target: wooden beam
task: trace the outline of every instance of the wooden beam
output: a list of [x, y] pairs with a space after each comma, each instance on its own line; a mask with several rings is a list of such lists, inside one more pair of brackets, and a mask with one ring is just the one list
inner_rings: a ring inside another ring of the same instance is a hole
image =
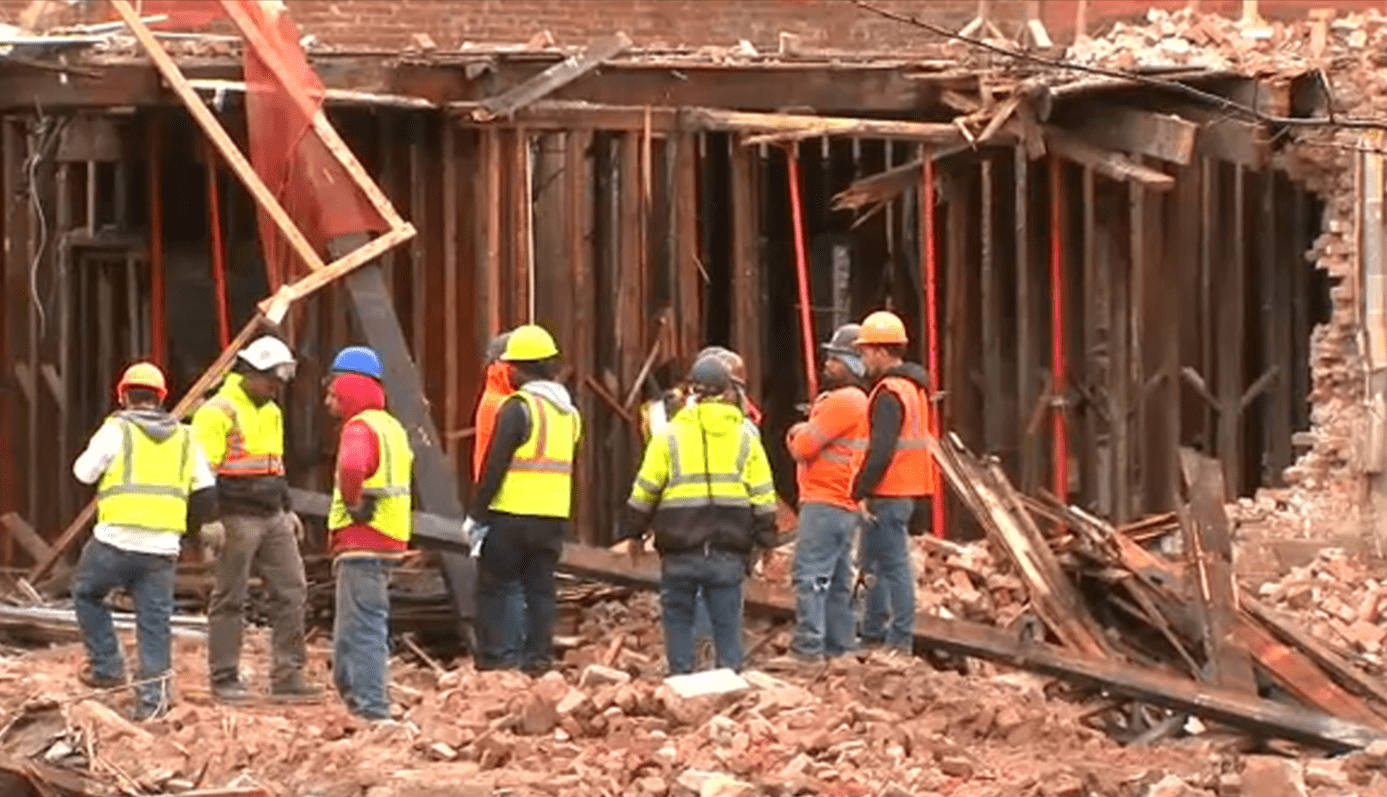
[[481, 107], [473, 112], [473, 117], [479, 121], [485, 122], [500, 117], [508, 118], [518, 110], [548, 95], [599, 67], [602, 63], [628, 49], [633, 43], [623, 31], [613, 35], [596, 40], [578, 56], [568, 58], [550, 67], [535, 77], [496, 96], [483, 101]]
[[[458, 270], [459, 230], [459, 216], [458, 153], [454, 125], [445, 120], [441, 138], [443, 195], [441, 199], [443, 218], [443, 298], [450, 308], [460, 306]], [[444, 351], [444, 428], [451, 430], [461, 427], [459, 371], [458, 365], [459, 313], [445, 311], [442, 347]], [[444, 446], [451, 470], [456, 474], [460, 469], [459, 444], [450, 438]]]
[[[1108, 251], [1112, 256], [1109, 268], [1109, 382], [1108, 386], [1111, 451], [1112, 519], [1118, 523], [1125, 523], [1131, 518], [1133, 511], [1131, 476], [1132, 466], [1131, 418], [1132, 402], [1132, 370], [1130, 283], [1133, 278], [1130, 250], [1123, 234], [1130, 225], [1130, 215], [1113, 208], [1108, 216]], [[1135, 190], [1133, 186], [1128, 186], [1129, 191]]]
[[389, 231], [373, 239], [368, 240], [357, 250], [353, 251], [334, 261], [329, 265], [302, 278], [297, 282], [285, 285], [273, 296], [261, 302], [259, 308], [268, 320], [278, 325], [291, 305], [348, 274], [363, 265], [377, 258], [386, 251], [415, 237], [416, 231], [413, 225], [407, 222], [401, 228]]
[[672, 140], [671, 145], [676, 147], [675, 166], [675, 179], [671, 189], [674, 193], [674, 220], [676, 244], [675, 259], [675, 305], [678, 316], [678, 330], [676, 351], [665, 353], [670, 356], [683, 357], [690, 356], [701, 347], [703, 336], [703, 293], [704, 281], [700, 274], [698, 227], [698, 166], [697, 157], [698, 135], [688, 134]]
[[1203, 617], [1205, 657], [1210, 681], [1231, 689], [1257, 694], [1250, 659], [1231, 637], [1239, 610], [1236, 585], [1234, 580], [1231, 527], [1223, 505], [1225, 492], [1221, 469], [1217, 462], [1187, 448], [1180, 448], [1179, 453], [1181, 468], [1189, 498], [1189, 509], [1181, 521], [1185, 529], [1186, 550], [1195, 574], [1195, 584]]
[[[917, 187], [924, 159], [918, 158], [869, 176], [854, 180], [848, 187], [833, 196], [833, 210], [858, 209], [891, 201], [907, 191]], [[960, 153], [973, 151], [967, 144], [961, 143], [950, 147], [929, 148], [931, 160], [936, 162]]]
[[52, 556], [53, 548], [18, 513], [10, 512], [0, 516], [0, 524], [4, 525], [13, 539], [30, 557], [34, 562], [41, 562]]
[[217, 119], [201, 100], [173, 60], [143, 22], [127, 0], [110, 0], [113, 6], [145, 50], [165, 80], [183, 102], [195, 120], [271, 220], [296, 253], [311, 270], [321, 269], [325, 265], [270, 189], [266, 185]]
[[1030, 417], [1039, 387], [1032, 330], [1035, 315], [1032, 282], [1030, 207], [1030, 165], [1025, 147], [1019, 144], [1013, 150], [1014, 173], [1015, 297], [1017, 381], [1016, 385], [1017, 415], [1016, 429], [1018, 467], [1023, 491], [1029, 491], [1040, 484], [1033, 444], [1026, 431], [1030, 424]]
[[483, 160], [482, 191], [481, 195], [484, 206], [480, 215], [484, 220], [484, 248], [479, 278], [482, 282], [480, 293], [485, 310], [486, 334], [488, 340], [499, 334], [502, 328], [501, 310], [502, 304], [501, 275], [502, 241], [501, 132], [495, 128], [482, 131], [482, 154]]
[[1387, 706], [1387, 689], [1379, 679], [1365, 675], [1357, 666], [1333, 648], [1304, 630], [1295, 622], [1271, 609], [1244, 590], [1240, 595], [1240, 605], [1245, 613], [1264, 627], [1275, 637], [1304, 654], [1339, 684], [1356, 695], [1373, 700], [1381, 706]]
[[[583, 386], [592, 378], [596, 362], [596, 282], [594, 273], [595, 247], [590, 237], [593, 231], [593, 171], [589, 154], [593, 138], [592, 131], [573, 130], [565, 134], [564, 170], [563, 174], [567, 261], [573, 275], [573, 334], [566, 360], [575, 367], [574, 385]], [[608, 542], [602, 530], [612, 526], [599, 522], [600, 502], [595, 500], [598, 481], [594, 474], [598, 466], [598, 445], [589, 443], [580, 446], [575, 476], [576, 516], [579, 540], [591, 543]], [[583, 416], [591, 425], [597, 417], [591, 395], [585, 390], [576, 390], [575, 394]], [[495, 131], [485, 131], [484, 135], [495, 136]], [[588, 434], [587, 440], [595, 440], [595, 434]]]
[[1155, 169], [1137, 164], [1122, 154], [1096, 146], [1067, 132], [1054, 127], [1045, 127], [1045, 143], [1053, 153], [1116, 180], [1137, 183], [1156, 190], [1168, 190], [1174, 187], [1174, 179], [1169, 175]]
[[1294, 281], [1293, 271], [1304, 266], [1303, 260], [1295, 253], [1285, 253], [1281, 251], [1286, 215], [1279, 212], [1277, 205], [1278, 174], [1273, 169], [1262, 172], [1263, 185], [1260, 244], [1264, 295], [1263, 326], [1266, 337], [1266, 361], [1269, 369], [1278, 369], [1278, 376], [1269, 388], [1270, 394], [1266, 412], [1267, 456], [1268, 471], [1258, 483], [1279, 484], [1281, 471], [1294, 463], [1291, 439], [1294, 420], [1291, 408], [1292, 395], [1290, 374], [1299, 364], [1293, 360], [1291, 334], [1293, 313], [1286, 286]]
[[983, 361], [983, 431], [984, 451], [991, 454], [1001, 451], [1005, 444], [1007, 423], [1006, 410], [1009, 406], [1003, 376], [1002, 314], [1001, 304], [1004, 283], [998, 279], [996, 212], [995, 202], [997, 194], [994, 161], [985, 155], [979, 167], [981, 183], [980, 211], [981, 215], [981, 241], [979, 282], [981, 307], [981, 338]]
[[1065, 127], [1076, 136], [1098, 146], [1135, 155], [1143, 155], [1182, 165], [1189, 164], [1194, 154], [1199, 125], [1172, 114], [1159, 113], [1108, 103], [1093, 103], [1074, 109], [1077, 119]]
[[[1082, 249], [1083, 343], [1082, 376], [1090, 394], [1096, 394], [1103, 377], [1099, 356], [1106, 342], [1110, 328], [1103, 317], [1109, 300], [1107, 264], [1099, 265], [1097, 253], [1098, 237], [1095, 176], [1092, 169], [1084, 168], [1082, 175]], [[1084, 406], [1082, 442], [1080, 446], [1080, 469], [1081, 501], [1088, 506], [1100, 506], [1099, 497], [1108, 493], [1099, 489], [1099, 435], [1102, 412], [1095, 399]]]

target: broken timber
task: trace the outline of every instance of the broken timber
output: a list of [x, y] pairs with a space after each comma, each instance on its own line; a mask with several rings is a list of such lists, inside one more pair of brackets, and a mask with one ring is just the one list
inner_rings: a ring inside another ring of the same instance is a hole
[[475, 120], [485, 122], [500, 117], [510, 117], [518, 110], [548, 95], [597, 68], [604, 62], [620, 54], [631, 46], [632, 42], [623, 31], [598, 41], [580, 55], [568, 58], [550, 67], [531, 79], [495, 97], [486, 100], [471, 113]]
[[1113, 104], [1093, 104], [1082, 107], [1081, 117], [1070, 129], [1078, 136], [1097, 145], [1135, 155], [1145, 155], [1181, 165], [1189, 165], [1195, 151], [1199, 125], [1175, 115], [1157, 113]]
[[1059, 128], [1049, 126], [1044, 129], [1044, 142], [1053, 153], [1115, 180], [1140, 184], [1148, 188], [1165, 191], [1174, 188], [1174, 178], [1158, 170], [1138, 164], [1118, 152], [1107, 150]]

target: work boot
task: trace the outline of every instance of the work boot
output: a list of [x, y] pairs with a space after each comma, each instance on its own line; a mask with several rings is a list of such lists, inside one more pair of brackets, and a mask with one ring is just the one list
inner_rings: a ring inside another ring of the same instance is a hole
[[214, 699], [221, 703], [232, 704], [243, 704], [251, 701], [251, 694], [245, 685], [238, 678], [214, 683], [211, 688]]
[[123, 677], [113, 678], [97, 674], [90, 664], [83, 667], [78, 676], [79, 682], [90, 688], [101, 690], [118, 688], [125, 685], [127, 680]]
[[300, 672], [271, 686], [271, 699], [276, 702], [287, 703], [319, 702], [323, 697], [325, 691], [320, 687], [306, 682]]

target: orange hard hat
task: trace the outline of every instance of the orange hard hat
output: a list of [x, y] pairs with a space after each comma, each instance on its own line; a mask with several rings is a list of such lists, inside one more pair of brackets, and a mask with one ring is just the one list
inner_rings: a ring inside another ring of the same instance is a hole
[[904, 345], [908, 343], [908, 339], [904, 325], [901, 319], [893, 313], [888, 311], [876, 311], [867, 316], [861, 324], [861, 330], [856, 345]]
[[167, 388], [164, 375], [157, 365], [147, 362], [139, 362], [128, 367], [123, 374], [117, 388], [117, 394], [123, 394], [129, 388], [140, 388], [154, 390], [162, 401], [167, 394]]

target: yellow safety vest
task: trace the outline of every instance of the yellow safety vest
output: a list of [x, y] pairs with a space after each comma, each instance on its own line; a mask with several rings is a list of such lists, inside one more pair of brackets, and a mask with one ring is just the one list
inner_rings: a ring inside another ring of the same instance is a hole
[[111, 417], [105, 422], [119, 424], [122, 435], [122, 452], [106, 470], [98, 484], [97, 502], [99, 523], [179, 534], [186, 530], [188, 501], [194, 478], [194, 440], [190, 429], [180, 424], [164, 441], [156, 441], [131, 422], [118, 417]]
[[[396, 418], [383, 410], [371, 409], [360, 413], [352, 419], [363, 421], [376, 434], [379, 445], [379, 464], [376, 471], [363, 482], [363, 496], [375, 498], [375, 510], [369, 525], [390, 538], [406, 542], [410, 539], [412, 530], [412, 507], [411, 486], [413, 455], [406, 431]], [[354, 522], [349, 515], [338, 486], [334, 485], [328, 521], [329, 529], [336, 530], [350, 525]]]
[[229, 374], [216, 395], [203, 404], [193, 417], [193, 427], [213, 468], [219, 476], [236, 477], [282, 475], [285, 471], [283, 461], [284, 437], [282, 411], [273, 400], [256, 407], [244, 390], [242, 374]]
[[[676, 415], [665, 435], [653, 439], [634, 483], [628, 504], [639, 511], [687, 507], [714, 506], [751, 508], [757, 514], [775, 513], [776, 499], [771, 472], [758, 435], [751, 430], [738, 407], [710, 400], [685, 408]], [[735, 434], [708, 434], [705, 423], [735, 429]]]
[[530, 421], [530, 433], [514, 453], [510, 466], [489, 506], [491, 510], [510, 514], [567, 519], [571, 517], [573, 459], [582, 424], [578, 411], [565, 411], [549, 400], [527, 391], [522, 387], [515, 395], [527, 405]]

